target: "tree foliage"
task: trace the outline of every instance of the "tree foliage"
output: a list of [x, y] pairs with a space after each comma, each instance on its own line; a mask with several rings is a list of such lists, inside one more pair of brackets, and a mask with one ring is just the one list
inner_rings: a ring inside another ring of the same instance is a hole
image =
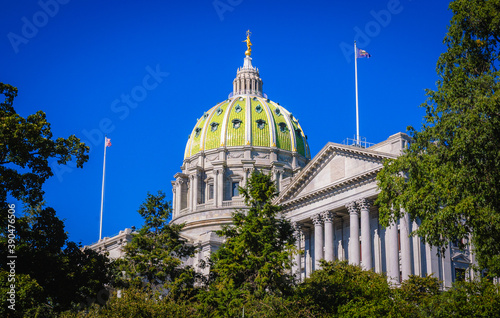
[[456, 0], [449, 5], [454, 14], [444, 41], [448, 50], [440, 56], [437, 65], [438, 81], [436, 90], [427, 90], [428, 100], [423, 106], [427, 109], [421, 132], [409, 127], [412, 138], [411, 147], [397, 159], [387, 161], [378, 176], [378, 182], [381, 192], [377, 201], [383, 224], [388, 225], [390, 221], [401, 216], [401, 209], [406, 210], [413, 219], [421, 219], [421, 225], [416, 233], [432, 245], [443, 247], [451, 240], [467, 239], [470, 233], [479, 265], [497, 275], [500, 273], [500, 148], [498, 143], [500, 134], [500, 84], [499, 80], [500, 24], [500, 0]]
[[313, 272], [303, 283], [299, 285], [296, 293], [296, 297], [306, 300], [306, 306], [313, 308], [322, 315], [329, 316], [354, 317], [384, 317], [389, 315], [394, 309], [394, 304], [391, 298], [391, 290], [389, 285], [385, 276], [371, 271], [364, 271], [358, 266], [350, 265], [345, 261], [327, 262], [321, 259], [321, 269]]
[[[68, 241], [63, 222], [56, 215], [52, 208], [37, 207], [28, 209], [25, 214], [17, 219], [16, 225], [15, 252], [16, 257], [15, 274], [15, 280], [11, 282], [2, 280], [1, 284], [2, 290], [14, 283], [18, 295], [31, 295], [36, 302], [22, 301], [16, 304], [16, 313], [31, 312], [49, 312], [54, 313], [78, 307], [82, 304], [89, 305], [93, 302], [88, 299], [96, 300], [96, 296], [102, 291], [110, 280], [109, 269], [109, 262], [106, 256], [88, 249], [82, 250], [76, 243]], [[8, 240], [3, 236], [0, 240], [0, 258], [7, 259], [8, 247]], [[2, 274], [11, 271], [6, 261], [1, 263], [0, 268]]]
[[[69, 241], [64, 230], [64, 223], [56, 216], [56, 212], [50, 207], [44, 208], [42, 185], [53, 174], [48, 160], [55, 159], [58, 164], [65, 164], [72, 160], [76, 160], [76, 166], [81, 168], [88, 159], [89, 148], [73, 135], [66, 138], [58, 138], [54, 140], [50, 125], [47, 121], [44, 113], [39, 111], [25, 118], [16, 113], [13, 104], [18, 89], [8, 84], [0, 83], [0, 94], [4, 99], [0, 106], [0, 206], [6, 212], [8, 195], [25, 203], [25, 213], [16, 213], [15, 229], [10, 232], [4, 231], [0, 232], [0, 256], [6, 260], [9, 249], [17, 256], [15, 267], [15, 281], [2, 280], [2, 291], [13, 283], [20, 301], [16, 305], [15, 315], [20, 316], [27, 313], [49, 316], [55, 313], [77, 306], [81, 303], [88, 303], [87, 298], [94, 298], [109, 280], [106, 257], [90, 250], [81, 250], [77, 244]], [[0, 222], [3, 228], [7, 229], [8, 213], [1, 213]], [[0, 266], [1, 275], [10, 274], [10, 269], [4, 261]], [[9, 238], [7, 234], [15, 235], [15, 247], [10, 248]]]
[[280, 214], [280, 207], [272, 204], [272, 200], [277, 194], [276, 186], [269, 175], [259, 173], [254, 171], [250, 176], [245, 188], [240, 187], [240, 191], [249, 209], [236, 211], [232, 215], [233, 223], [225, 226], [217, 234], [225, 238], [225, 243], [212, 255], [210, 272], [216, 278], [210, 284], [208, 292], [204, 294], [204, 301], [213, 309], [223, 313], [232, 307], [240, 308], [245, 301], [254, 297], [261, 300], [266, 294], [277, 295], [285, 295], [290, 293], [293, 283], [293, 277], [291, 273], [291, 257], [294, 250], [295, 239], [293, 235], [293, 229], [289, 221]]
[[138, 211], [144, 220], [144, 224], [138, 233], [134, 235], [131, 242], [125, 246], [126, 256], [120, 268], [126, 271], [126, 285], [147, 290], [163, 289], [168, 290], [170, 296], [188, 295], [192, 292], [196, 276], [192, 267], [182, 266], [182, 261], [193, 255], [196, 247], [187, 244], [180, 234], [184, 224], [168, 224], [172, 211], [171, 205], [165, 199], [165, 194], [160, 191], [155, 195], [148, 193], [145, 201], [140, 207]]
[[434, 317], [438, 318], [463, 317], [500, 317], [500, 290], [499, 286], [486, 279], [479, 280], [481, 281], [465, 282], [456, 282], [451, 289], [435, 296], [431, 298], [429, 304], [424, 304], [427, 308], [427, 315], [420, 317]]
[[13, 102], [17, 94], [17, 88], [7, 84], [0, 83], [0, 94], [6, 98], [0, 105], [0, 202], [5, 208], [8, 193], [17, 199], [27, 203], [31, 206], [38, 204], [43, 201], [43, 194], [42, 185], [53, 173], [48, 161], [52, 158], [57, 159], [57, 164], [65, 164], [75, 158], [77, 167], [81, 168], [88, 159], [89, 148], [72, 134], [67, 139], [61, 138], [54, 140], [50, 125], [47, 121], [45, 113], [41, 111], [24, 118], [15, 112]]

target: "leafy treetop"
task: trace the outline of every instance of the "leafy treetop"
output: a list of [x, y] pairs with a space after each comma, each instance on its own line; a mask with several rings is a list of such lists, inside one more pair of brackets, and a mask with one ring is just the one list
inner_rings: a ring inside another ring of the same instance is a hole
[[80, 169], [88, 159], [89, 148], [76, 137], [72, 135], [66, 139], [62, 138], [53, 139], [51, 129], [44, 112], [39, 111], [25, 118], [16, 113], [13, 106], [14, 99], [17, 95], [17, 88], [0, 82], [0, 94], [6, 98], [0, 105], [0, 203], [5, 207], [8, 193], [18, 200], [28, 203], [31, 207], [43, 202], [43, 194], [42, 185], [53, 173], [48, 161], [52, 158], [57, 159], [57, 164], [64, 164], [76, 158], [76, 164]]
[[500, 83], [499, 79], [500, 25], [500, 0], [457, 0], [450, 3], [450, 8], [454, 14], [444, 41], [448, 50], [440, 56], [437, 65], [438, 81], [436, 90], [427, 90], [428, 100], [424, 105], [426, 113], [421, 131], [408, 127], [413, 138], [410, 148], [397, 159], [387, 161], [378, 176], [378, 184], [381, 190], [377, 202], [380, 208], [382, 223], [386, 225], [401, 216], [403, 208], [414, 219], [418, 218], [422, 223], [416, 233], [434, 246], [447, 247], [447, 242], [457, 240], [463, 247], [470, 234], [479, 265], [483, 268], [488, 268], [492, 274], [500, 275], [500, 153], [499, 149], [500, 123]]

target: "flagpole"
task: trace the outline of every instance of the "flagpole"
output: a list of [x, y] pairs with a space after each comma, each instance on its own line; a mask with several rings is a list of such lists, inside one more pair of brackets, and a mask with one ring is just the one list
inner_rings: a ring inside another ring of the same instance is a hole
[[359, 147], [360, 142], [359, 129], [359, 119], [358, 100], [358, 88], [357, 69], [357, 52], [356, 41], [354, 41], [354, 45], [355, 65], [355, 83], [356, 103], [356, 142]]
[[102, 238], [102, 230], [103, 212], [103, 205], [104, 193], [105, 177], [106, 157], [106, 151], [107, 145], [106, 147], [107, 138], [105, 135], [104, 144], [104, 151], [103, 168], [102, 185], [101, 200], [100, 219], [100, 223], [99, 240], [103, 239]]

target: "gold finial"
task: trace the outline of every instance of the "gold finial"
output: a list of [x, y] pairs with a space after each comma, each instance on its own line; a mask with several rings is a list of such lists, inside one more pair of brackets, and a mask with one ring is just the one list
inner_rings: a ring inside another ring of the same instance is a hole
[[246, 42], [247, 44], [247, 51], [245, 53], [246, 56], [250, 56], [251, 54], [251, 48], [252, 44], [250, 40], [250, 37], [251, 33], [248, 29], [246, 33], [247, 35], [247, 36], [246, 40], [245, 40], [241, 42]]

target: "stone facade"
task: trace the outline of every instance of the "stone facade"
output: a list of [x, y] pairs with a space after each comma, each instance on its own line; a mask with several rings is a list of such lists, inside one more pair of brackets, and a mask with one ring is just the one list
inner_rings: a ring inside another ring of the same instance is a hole
[[375, 179], [383, 164], [383, 159], [396, 158], [408, 144], [410, 138], [405, 134], [399, 133], [389, 137], [386, 141], [367, 148], [328, 143], [292, 181], [288, 187], [281, 192], [275, 203], [282, 206], [287, 217], [293, 222], [300, 240], [297, 244], [303, 255], [296, 256], [294, 270], [297, 276], [303, 279], [319, 267], [319, 260], [348, 260], [350, 264], [359, 265], [366, 269], [380, 273], [385, 272], [391, 283], [397, 286], [410, 275], [424, 276], [430, 273], [442, 281], [444, 288], [449, 288], [453, 281], [460, 278], [475, 275], [467, 268], [473, 261], [470, 249], [463, 251], [451, 246], [444, 255], [438, 255], [437, 249], [423, 243], [419, 237], [411, 237], [410, 233], [418, 228], [419, 224], [415, 221], [411, 222], [407, 214], [387, 228], [383, 228], [378, 222], [378, 210], [373, 204], [379, 191]]
[[[426, 244], [418, 237], [411, 237], [410, 233], [418, 228], [419, 222], [410, 220], [407, 214], [385, 229], [379, 223], [377, 207], [372, 204], [379, 192], [375, 178], [385, 159], [397, 158], [408, 145], [410, 139], [405, 133], [398, 133], [379, 143], [369, 147], [349, 146], [333, 143], [327, 143], [315, 157], [311, 159], [305, 135], [296, 118], [283, 107], [269, 100], [262, 90], [263, 85], [258, 70], [251, 65], [250, 51], [247, 51], [243, 67], [239, 68], [233, 84], [233, 91], [227, 100], [213, 107], [199, 119], [189, 138], [181, 170], [172, 182], [173, 200], [173, 223], [185, 223], [182, 235], [189, 243], [199, 247], [197, 255], [184, 263], [195, 266], [203, 259], [208, 258], [224, 241], [214, 233], [223, 225], [231, 223], [231, 214], [236, 209], [247, 209], [238, 191], [239, 186], [244, 187], [251, 172], [255, 170], [272, 174], [280, 193], [273, 203], [283, 207], [283, 212], [294, 225], [298, 248], [303, 253], [295, 255], [293, 271], [298, 278], [304, 279], [320, 266], [319, 260], [346, 260], [350, 263], [378, 273], [386, 273], [391, 283], [398, 285], [410, 275], [424, 276], [430, 274], [442, 280], [444, 288], [448, 288], [454, 280], [475, 275], [468, 267], [475, 259], [470, 249], [460, 250], [452, 243], [443, 255], [438, 255], [437, 249]], [[119, 247], [132, 237], [128, 230], [111, 239], [106, 238], [93, 245], [93, 249], [110, 251], [113, 258], [122, 256]]]
[[87, 247], [91, 248], [91, 249], [100, 253], [108, 253], [110, 259], [118, 259], [124, 257], [124, 252], [122, 248], [124, 246], [132, 240], [132, 236], [134, 232], [134, 229], [126, 228], [125, 230], [121, 231], [116, 235], [112, 237], [105, 237], [97, 242]]

